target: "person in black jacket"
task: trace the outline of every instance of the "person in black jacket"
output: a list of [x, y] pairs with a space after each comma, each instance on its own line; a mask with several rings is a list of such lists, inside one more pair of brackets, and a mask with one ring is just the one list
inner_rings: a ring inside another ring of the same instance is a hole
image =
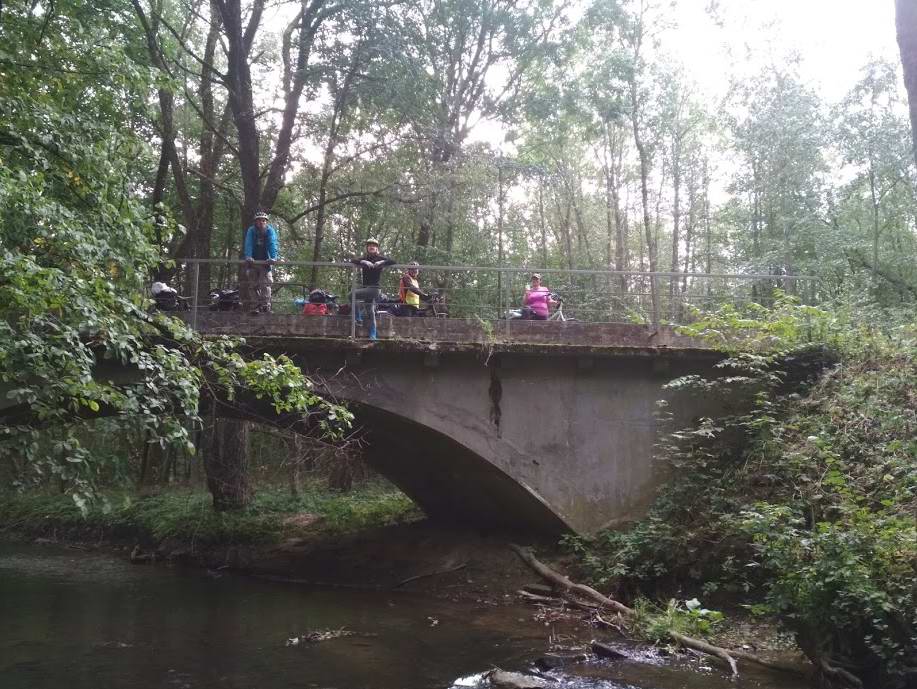
[[[356, 290], [348, 297], [348, 301], [353, 302], [354, 298], [362, 304], [364, 313], [369, 312], [369, 331], [368, 336], [370, 340], [377, 340], [376, 310], [375, 305], [381, 296], [380, 281], [383, 268], [396, 262], [384, 256], [380, 252], [379, 242], [374, 238], [368, 238], [366, 242], [364, 255], [358, 258], [354, 258], [350, 261], [355, 265], [361, 266], [362, 278], [362, 286]], [[358, 323], [362, 322], [361, 313], [358, 311], [353, 315]]]

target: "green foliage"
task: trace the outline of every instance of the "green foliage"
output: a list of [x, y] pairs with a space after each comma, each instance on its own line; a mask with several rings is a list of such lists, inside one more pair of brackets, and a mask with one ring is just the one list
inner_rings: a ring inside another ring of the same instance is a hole
[[295, 412], [315, 414], [319, 417], [318, 424], [322, 437], [329, 441], [342, 440], [351, 428], [353, 415], [346, 407], [330, 402], [313, 392], [314, 385], [285, 354], [276, 358], [264, 353], [260, 359], [247, 361], [234, 349], [240, 342], [226, 338], [204, 341], [192, 337], [203, 354], [203, 366], [212, 374], [229, 400], [234, 399], [238, 390], [245, 390], [254, 394], [257, 399], [269, 398], [276, 414]]
[[[83, 495], [92, 491], [91, 460], [72, 431], [49, 448], [40, 442], [42, 430], [104, 411], [133, 414], [165, 440], [186, 440], [174, 417], [193, 415], [197, 401], [198, 372], [172, 350], [145, 342], [159, 334], [155, 323], [143, 313], [139, 288], [157, 257], [150, 243], [151, 228], [147, 215], [132, 193], [133, 165], [146, 154], [146, 146], [125, 121], [127, 103], [141, 101], [149, 82], [143, 69], [126, 58], [119, 32], [126, 28], [117, 12], [93, 25], [86, 13], [106, 14], [77, 1], [44, 17], [15, 6], [6, 10], [4, 51], [0, 62], [17, 61], [21, 68], [5, 70], [0, 83], [0, 256], [0, 390], [8, 407], [0, 435], [0, 459], [25, 459], [39, 476], [54, 473]], [[92, 373], [101, 358], [143, 370], [142, 381], [128, 386]]]
[[[917, 532], [914, 517], [917, 507], [917, 343], [912, 324], [888, 328], [888, 333], [779, 300], [774, 311], [762, 310], [758, 322], [730, 309], [707, 318], [697, 330], [712, 333], [733, 352], [744, 342], [757, 353], [736, 353], [722, 364], [728, 375], [708, 380], [690, 377], [670, 384], [670, 394], [728, 394], [724, 405], [735, 412], [673, 432], [659, 450], [672, 476], [646, 518], [626, 530], [602, 532], [591, 539], [574, 539], [570, 542], [592, 579], [604, 585], [652, 586], [675, 580], [743, 594], [755, 611], [774, 613], [795, 632], [800, 647], [815, 661], [843, 662], [873, 686], [902, 687], [916, 663], [914, 638], [917, 634]], [[800, 349], [811, 334], [840, 348], [841, 361], [815, 381], [806, 381], [804, 361], [822, 350]]]
[[230, 341], [202, 342], [176, 321], [147, 313], [146, 284], [160, 259], [156, 243], [163, 233], [142, 203], [146, 169], [154, 157], [137, 122], [154, 81], [148, 67], [137, 59], [136, 31], [130, 4], [114, 0], [104, 4], [75, 1], [33, 12], [20, 2], [4, 8], [4, 41], [0, 54], [0, 264], [0, 461], [27, 467], [18, 473], [18, 483], [42, 482], [53, 475], [72, 492], [76, 504], [84, 510], [93, 494], [99, 463], [83, 448], [79, 432], [87, 420], [105, 416], [122, 420], [162, 445], [173, 444], [192, 450], [188, 431], [197, 423], [199, 388], [210, 375], [230, 396], [241, 388], [270, 399], [277, 413], [319, 411], [321, 429], [338, 438], [349, 426], [349, 413], [314, 396], [310, 383], [287, 358], [244, 361]]
[[738, 307], [731, 304], [726, 304], [712, 312], [704, 312], [699, 309], [693, 308], [691, 323], [678, 329], [680, 333], [705, 339], [714, 347], [722, 351], [733, 353], [763, 352], [767, 353], [784, 352], [791, 348], [812, 343], [836, 346], [846, 339], [849, 333], [850, 324], [828, 310], [803, 304], [798, 296], [788, 294], [777, 288], [773, 293], [773, 304], [769, 307], [753, 302]]
[[[841, 507], [850, 511], [842, 518], [812, 524], [799, 506], [762, 503], [742, 513], [738, 528], [754, 545], [755, 556], [747, 565], [761, 567], [768, 577], [766, 588], [767, 609], [781, 617], [796, 631], [802, 642], [841, 657], [882, 662], [881, 674], [888, 680], [900, 682], [914, 661], [914, 636], [917, 631], [917, 584], [917, 531], [913, 514], [901, 514], [887, 508], [872, 510], [842, 502]], [[824, 480], [840, 488], [850, 480], [838, 471], [826, 476]], [[881, 502], [893, 503], [891, 499], [882, 497]]]
[[631, 623], [633, 629], [639, 637], [654, 643], [665, 643], [671, 640], [671, 631], [695, 638], [706, 638], [714, 634], [724, 620], [724, 616], [721, 612], [704, 608], [698, 599], [682, 600], [670, 599], [664, 607], [658, 606], [645, 598], [638, 598], [634, 604], [635, 615]]
[[212, 498], [204, 492], [170, 492], [148, 497], [111, 496], [105, 501], [87, 505], [83, 511], [68, 496], [33, 494], [8, 496], [0, 506], [0, 522], [8, 530], [44, 536], [71, 536], [88, 535], [96, 539], [103, 533], [114, 539], [138, 539], [155, 544], [170, 538], [192, 546], [271, 543], [289, 535], [290, 527], [284, 526], [284, 518], [303, 513], [313, 514], [322, 518], [314, 528], [319, 531], [336, 534], [346, 534], [370, 527], [387, 525], [415, 519], [419, 513], [416, 506], [403, 494], [389, 486], [369, 484], [359, 491], [343, 495], [330, 492], [317, 482], [307, 486], [299, 498], [290, 497], [287, 492], [260, 490], [247, 509], [235, 512], [214, 512], [211, 507]]

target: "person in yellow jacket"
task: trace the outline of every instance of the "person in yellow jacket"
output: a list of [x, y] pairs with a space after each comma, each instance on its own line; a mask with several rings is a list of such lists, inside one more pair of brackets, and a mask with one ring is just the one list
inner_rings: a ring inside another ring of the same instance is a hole
[[399, 297], [405, 310], [405, 314], [411, 316], [419, 315], [420, 311], [420, 299], [427, 300], [431, 297], [420, 289], [418, 278], [419, 272], [419, 265], [416, 261], [412, 261], [408, 266], [407, 270], [402, 276], [399, 289]]

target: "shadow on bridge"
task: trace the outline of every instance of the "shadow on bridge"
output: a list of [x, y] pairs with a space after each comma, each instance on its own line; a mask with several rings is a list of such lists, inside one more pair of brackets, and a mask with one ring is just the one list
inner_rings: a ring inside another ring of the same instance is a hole
[[441, 432], [404, 416], [369, 405], [357, 403], [350, 405], [358, 423], [365, 430], [367, 443], [365, 458], [372, 467], [399, 487], [420, 506], [429, 517], [441, 523], [499, 530], [533, 532], [547, 536], [558, 536], [570, 529], [538, 493], [465, 446]]

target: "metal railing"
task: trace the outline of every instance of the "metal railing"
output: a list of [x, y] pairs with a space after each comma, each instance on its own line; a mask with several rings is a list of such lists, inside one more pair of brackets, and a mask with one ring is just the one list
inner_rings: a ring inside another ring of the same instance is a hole
[[[420, 265], [419, 282], [423, 291], [435, 294], [435, 308], [425, 310], [430, 315], [498, 321], [512, 317], [511, 311], [522, 306], [523, 295], [533, 272], [542, 274], [542, 282], [562, 304], [552, 312], [552, 320], [573, 320], [587, 322], [661, 324], [685, 324], [696, 318], [697, 310], [709, 310], [728, 303], [738, 306], [751, 302], [768, 304], [776, 287], [799, 296], [806, 303], [817, 302], [817, 277], [793, 275], [658, 272], [492, 266]], [[338, 305], [349, 307], [352, 337], [356, 337], [358, 304], [353, 293], [360, 285], [360, 267], [348, 262], [279, 261], [274, 264], [271, 306], [274, 313], [300, 313], [312, 287], [338, 295]], [[254, 305], [249, 294], [245, 267], [265, 263], [218, 259], [184, 259], [179, 266], [174, 286], [191, 306], [191, 326], [196, 328], [198, 311], [219, 308], [211, 299], [212, 293], [222, 289], [239, 288], [242, 310], [252, 310]], [[400, 279], [408, 265], [397, 264], [384, 269], [380, 287], [388, 299], [376, 304], [377, 309], [389, 310], [397, 299]]]

